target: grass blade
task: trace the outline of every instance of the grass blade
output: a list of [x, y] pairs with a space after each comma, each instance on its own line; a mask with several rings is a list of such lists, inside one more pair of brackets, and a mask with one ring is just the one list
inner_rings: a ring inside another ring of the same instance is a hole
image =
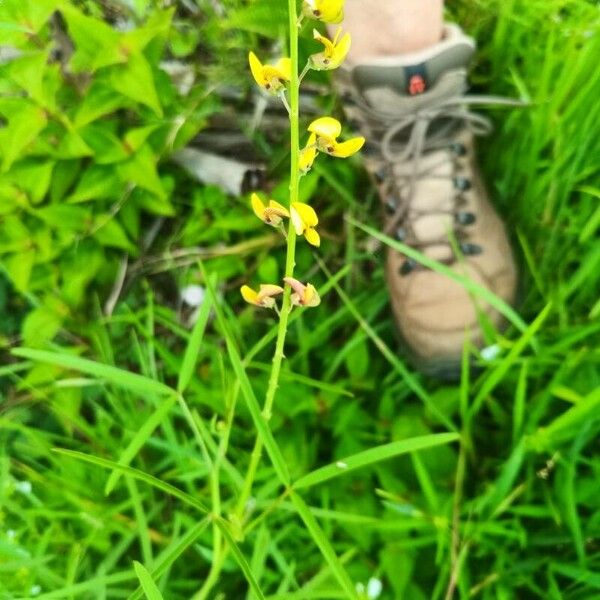
[[217, 317], [224, 334], [229, 357], [251, 416], [280, 481], [287, 487], [291, 481], [287, 465], [270, 429], [267, 421], [262, 412], [241, 359], [234, 340], [222, 311], [215, 298], [215, 292], [211, 282], [207, 281], [207, 288], [213, 300]]
[[293, 484], [294, 489], [300, 489], [316, 485], [348, 473], [362, 467], [392, 458], [396, 456], [452, 442], [459, 440], [459, 435], [455, 433], [442, 433], [416, 437], [375, 447], [348, 457], [334, 463], [318, 469], [302, 477]]
[[134, 561], [134, 568], [137, 576], [140, 581], [142, 587], [147, 599], [150, 600], [163, 600], [163, 597], [152, 577], [143, 565], [137, 561]]
[[307, 505], [299, 494], [292, 490], [290, 494], [290, 497], [298, 513], [302, 519], [310, 534], [326, 560], [333, 574], [336, 578], [349, 599], [353, 600], [357, 600], [357, 593], [353, 583], [323, 531]]
[[[158, 556], [155, 562], [155, 567], [152, 572], [152, 577], [156, 579], [160, 577], [191, 544], [193, 544], [209, 525], [209, 520], [206, 518], [196, 524], [177, 541], [170, 546]], [[140, 586], [129, 596], [128, 600], [138, 600], [142, 597], [143, 591]]]
[[53, 448], [53, 452], [67, 456], [108, 469], [121, 471], [121, 472], [146, 483], [168, 494], [173, 496], [194, 507], [204, 514], [209, 512], [207, 507], [190, 495], [172, 485], [132, 467], [122, 465], [116, 462], [80, 452], [61, 448]]
[[389, 237], [378, 231], [357, 221], [351, 217], [347, 217], [349, 222], [381, 242], [428, 268], [445, 276], [464, 287], [469, 292], [482, 299], [508, 319], [513, 325], [523, 332], [527, 330], [527, 325], [512, 307], [485, 287], [480, 285], [469, 278], [455, 271], [443, 264], [394, 239]]
[[185, 351], [178, 377], [177, 390], [179, 393], [183, 393], [191, 380], [206, 327], [212, 306], [213, 298], [207, 295], [202, 304]]
[[228, 524], [222, 519], [218, 517], [215, 521], [227, 542], [237, 562], [245, 576], [257, 600], [265, 600], [265, 597], [256, 579], [248, 562], [231, 534]]
[[[118, 460], [118, 464], [127, 466], [152, 434], [155, 429], [163, 420], [167, 416], [177, 399], [176, 395], [172, 395], [160, 403], [158, 407], [143, 424], [121, 454]], [[117, 483], [121, 475], [121, 471], [113, 471], [108, 478], [104, 491], [105, 495], [109, 495], [112, 491]]]
[[164, 384], [138, 374], [111, 366], [68, 354], [25, 348], [16, 348], [11, 352], [15, 356], [49, 364], [89, 374], [102, 379], [116, 386], [145, 394], [169, 395], [175, 393], [172, 389]]

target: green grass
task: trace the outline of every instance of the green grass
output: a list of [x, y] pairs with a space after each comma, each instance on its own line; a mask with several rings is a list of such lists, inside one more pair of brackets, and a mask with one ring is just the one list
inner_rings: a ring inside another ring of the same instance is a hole
[[[521, 263], [522, 292], [511, 326], [498, 341], [501, 355], [474, 370], [465, 359], [461, 382], [443, 383], [416, 374], [398, 355], [379, 258], [364, 253], [365, 227], [377, 228], [376, 204], [357, 166], [323, 160], [313, 196], [332, 239], [325, 239], [318, 263], [305, 245], [299, 247], [298, 272], [318, 282], [324, 301], [317, 310], [292, 312], [282, 377], [271, 420], [261, 414], [277, 323], [271, 316], [243, 306], [238, 295], [240, 261], [254, 280], [282, 272], [282, 249], [265, 248], [227, 258], [217, 250], [202, 266], [213, 276], [215, 314], [205, 309], [195, 330], [186, 329], [181, 310], [164, 290], [164, 275], [148, 276], [145, 285], [133, 286], [109, 320], [94, 314], [78, 333], [43, 351], [19, 350], [0, 370], [0, 600], [29, 599], [205, 598], [301, 600], [356, 597], [354, 585], [379, 577], [384, 600], [445, 598], [587, 600], [600, 597], [600, 503], [598, 498], [600, 411], [600, 249], [600, 84], [596, 78], [600, 43], [600, 15], [594, 2], [575, 0], [463, 0], [450, 8], [481, 45], [473, 75], [475, 89], [528, 99], [528, 108], [492, 111], [497, 132], [481, 144], [483, 166], [498, 209], [506, 216]], [[249, 503], [239, 503], [256, 436], [265, 444]], [[178, 284], [200, 275], [199, 265], [169, 270], [168, 281]], [[241, 11], [234, 22], [252, 31], [264, 32]], [[230, 241], [248, 241], [265, 233], [258, 228]], [[173, 227], [171, 241], [182, 246], [180, 229]]]

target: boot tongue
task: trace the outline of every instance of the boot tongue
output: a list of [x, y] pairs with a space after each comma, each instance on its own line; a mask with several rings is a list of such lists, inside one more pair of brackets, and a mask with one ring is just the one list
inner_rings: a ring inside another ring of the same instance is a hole
[[423, 108], [451, 94], [464, 94], [466, 87], [466, 71], [475, 49], [474, 41], [463, 34], [458, 27], [447, 25], [444, 39], [434, 46], [425, 50], [410, 54], [372, 59], [351, 68], [350, 77], [369, 104], [387, 112], [393, 112]]

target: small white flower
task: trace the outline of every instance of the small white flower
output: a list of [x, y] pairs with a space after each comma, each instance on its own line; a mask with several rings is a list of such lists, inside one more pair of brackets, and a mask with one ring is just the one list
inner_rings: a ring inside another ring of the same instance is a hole
[[345, 469], [348, 468], [348, 464], [342, 461], [337, 461], [336, 464], [337, 467], [341, 469]]
[[195, 307], [199, 307], [203, 303], [206, 293], [205, 289], [199, 285], [188, 285], [181, 290], [181, 297], [184, 302], [190, 306]]
[[41, 586], [39, 585], [33, 585], [30, 590], [30, 594], [31, 596], [35, 596], [39, 594], [42, 590]]
[[31, 482], [24, 480], [26, 481], [17, 481], [15, 484], [15, 490], [24, 494], [30, 494], [32, 491], [32, 486]]
[[367, 584], [367, 595], [370, 600], [375, 600], [381, 595], [383, 587], [381, 580], [374, 578], [370, 578]]
[[482, 349], [480, 352], [482, 359], [486, 361], [490, 361], [494, 359], [501, 353], [501, 347], [497, 344], [493, 344]]

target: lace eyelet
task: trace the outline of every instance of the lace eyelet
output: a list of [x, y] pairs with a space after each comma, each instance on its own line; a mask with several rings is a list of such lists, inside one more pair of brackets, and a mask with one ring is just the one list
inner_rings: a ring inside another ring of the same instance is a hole
[[472, 185], [471, 181], [467, 178], [459, 176], [453, 178], [454, 187], [460, 191], [466, 191], [471, 189]]
[[471, 212], [466, 212], [458, 212], [455, 216], [455, 220], [458, 225], [464, 226], [473, 225], [476, 221], [476, 215]]
[[463, 254], [469, 256], [479, 255], [483, 253], [483, 248], [479, 245], [467, 242], [460, 244], [460, 248]]
[[467, 154], [467, 150], [465, 146], [461, 143], [457, 142], [454, 142], [450, 144], [450, 148], [451, 152], [455, 154], [457, 156], [464, 156]]
[[409, 274], [416, 269], [417, 265], [416, 261], [412, 259], [407, 259], [402, 265], [399, 270], [399, 273], [401, 276], [405, 276]]
[[398, 205], [397, 201], [395, 197], [388, 197], [385, 202], [385, 207], [387, 212], [391, 215], [395, 214], [396, 210], [398, 209]]
[[398, 241], [403, 242], [406, 238], [407, 232], [405, 228], [401, 227], [397, 228], [395, 233], [395, 237]]
[[382, 167], [374, 173], [374, 177], [376, 181], [380, 184], [384, 182], [386, 178], [387, 173], [387, 169], [386, 167]]

